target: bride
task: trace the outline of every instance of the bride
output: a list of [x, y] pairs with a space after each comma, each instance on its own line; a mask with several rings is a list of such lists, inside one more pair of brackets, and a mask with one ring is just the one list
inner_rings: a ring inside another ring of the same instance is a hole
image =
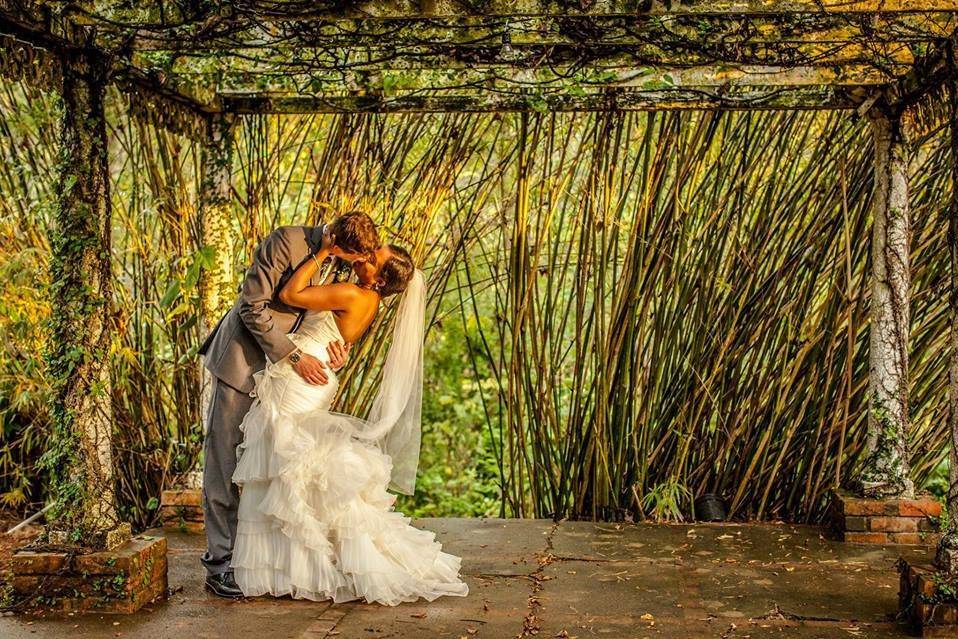
[[392, 509], [395, 498], [386, 487], [408, 494], [413, 492], [418, 464], [422, 383], [422, 350], [425, 300], [424, 279], [405, 250], [395, 245], [384, 245], [367, 258], [352, 262], [357, 282], [310, 286], [310, 280], [324, 260], [339, 253], [333, 236], [326, 236], [320, 250], [298, 268], [278, 295], [284, 304], [307, 309], [299, 330], [289, 335], [299, 349], [327, 362], [327, 344], [334, 339], [353, 344], [370, 326], [384, 297], [401, 293], [392, 342], [383, 367], [383, 380], [367, 420], [329, 411], [339, 383], [332, 371], [327, 385], [311, 385], [294, 372], [288, 358], [271, 365], [255, 376], [255, 402], [241, 425], [244, 437], [232, 481], [242, 486], [237, 534], [232, 561], [236, 582], [246, 596], [272, 595], [340, 602], [358, 599], [390, 605], [447, 595], [465, 596], [469, 589], [459, 576], [461, 558], [443, 552], [433, 533], [412, 527], [410, 519]]

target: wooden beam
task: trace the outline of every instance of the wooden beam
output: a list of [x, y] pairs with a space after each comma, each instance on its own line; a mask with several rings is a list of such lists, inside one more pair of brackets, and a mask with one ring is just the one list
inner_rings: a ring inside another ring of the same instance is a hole
[[[570, 2], [566, 0], [488, 0], [481, 2], [446, 0], [367, 0], [355, 3], [332, 2], [298, 3], [250, 3], [245, 7], [231, 6], [228, 11], [218, 14], [211, 13], [201, 21], [211, 24], [220, 16], [230, 20], [238, 15], [255, 16], [262, 20], [281, 20], [369, 18], [408, 18], [425, 19], [462, 16], [482, 17], [487, 16], [659, 16], [682, 15], [709, 16], [754, 15], [914, 13], [924, 11], [958, 11], [958, 0], [610, 0], [596, 0], [592, 2]], [[147, 7], [136, 6], [129, 10], [114, 10], [113, 18], [157, 22], [162, 18], [155, 6]], [[167, 20], [182, 20], [167, 7]]]
[[840, 14], [884, 12], [888, 13], [911, 12], [926, 10], [958, 10], [958, 0], [684, 0], [680, 1], [660, 0], [600, 0], [590, 3], [577, 3], [552, 0], [490, 0], [480, 3], [438, 0], [423, 2], [419, 0], [369, 0], [344, 9], [315, 9], [312, 13], [318, 16], [369, 15], [380, 17], [418, 15], [433, 17], [459, 14], [480, 15], [526, 15], [530, 16], [551, 15], [660, 15], [683, 14], [706, 15], [758, 15], [804, 13], [833, 13]]
[[[105, 52], [97, 46], [90, 31], [49, 12], [45, 8], [27, 4], [28, 10], [4, 0], [0, 0], [0, 33], [10, 41], [34, 48], [54, 57], [79, 56], [94, 60], [109, 70], [109, 80], [115, 82], [129, 92], [142, 92], [152, 97], [154, 103], [163, 103], [167, 118], [156, 120], [161, 123], [171, 122], [175, 119], [197, 121], [189, 124], [180, 123], [174, 128], [179, 134], [201, 129], [200, 123], [217, 110], [216, 105], [207, 105], [190, 95], [152, 75]], [[0, 45], [4, 44], [5, 40], [0, 40]]]
[[274, 95], [340, 95], [358, 92], [389, 97], [418, 92], [428, 92], [433, 95], [482, 91], [495, 95], [507, 95], [525, 91], [541, 95], [569, 93], [583, 95], [605, 89], [659, 91], [690, 89], [699, 92], [720, 93], [736, 88], [762, 88], [771, 89], [830, 86], [864, 87], [885, 85], [895, 78], [867, 65], [852, 65], [832, 67], [773, 67], [749, 65], [716, 65], [690, 68], [661, 68], [657, 67], [511, 70], [507, 69], [460, 69], [402, 70], [382, 69], [372, 73], [358, 72], [303, 75], [288, 73], [227, 74], [220, 79], [221, 93], [242, 92], [250, 85], [259, 87], [259, 92]]
[[[770, 47], [758, 46], [743, 50], [738, 48], [676, 51], [650, 44], [638, 46], [601, 45], [585, 47], [575, 45], [515, 46], [504, 52], [501, 45], [487, 46], [432, 46], [348, 48], [329, 48], [298, 51], [296, 55], [280, 54], [273, 50], [238, 50], [216, 54], [215, 68], [197, 68], [197, 55], [203, 60], [207, 54], [191, 54], [175, 57], [168, 72], [175, 77], [199, 79], [251, 75], [263, 78], [296, 74], [332, 74], [340, 78], [351, 73], [378, 73], [384, 70], [394, 73], [409, 70], [465, 70], [471, 72], [478, 69], [547, 69], [560, 67], [585, 69], [666, 67], [680, 69], [699, 68], [772, 67], [807, 68], [857, 65], [890, 68], [899, 67], [902, 74], [915, 62], [912, 45], [890, 44], [870, 46], [855, 44], [822, 44]], [[147, 67], [151, 64], [150, 56], [137, 53], [132, 59], [135, 65]]]
[[863, 43], [926, 42], [953, 33], [957, 18], [954, 12], [934, 11], [913, 13], [843, 14], [745, 15], [706, 16], [685, 14], [665, 16], [629, 15], [516, 17], [512, 16], [468, 16], [432, 17], [428, 19], [398, 18], [271, 20], [242, 15], [230, 20], [158, 30], [140, 29], [132, 34], [100, 26], [101, 37], [134, 50], [199, 51], [244, 49], [267, 47], [276, 49], [348, 47], [353, 48], [392, 46], [501, 45], [506, 39], [514, 46], [542, 46], [575, 45], [584, 47], [604, 45], [635, 46], [646, 44], [692, 43], [729, 46], [796, 43]]
[[503, 95], [492, 93], [429, 95], [400, 95], [387, 97], [371, 95], [345, 95], [313, 96], [259, 93], [224, 93], [219, 95], [224, 109], [239, 114], [281, 114], [367, 112], [396, 113], [576, 111], [588, 112], [621, 110], [628, 111], [682, 110], [854, 109], [868, 96], [864, 89], [821, 86], [798, 89], [730, 90], [721, 91], [687, 88], [679, 90], [617, 90], [581, 95], [566, 93], [543, 96], [531, 95]]

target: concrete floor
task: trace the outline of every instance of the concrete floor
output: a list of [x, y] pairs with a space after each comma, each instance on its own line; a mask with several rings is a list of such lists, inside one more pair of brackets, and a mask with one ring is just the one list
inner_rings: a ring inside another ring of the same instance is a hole
[[463, 573], [471, 588], [470, 596], [390, 608], [361, 604], [334, 605], [301, 601], [264, 599], [228, 603], [204, 592], [200, 557], [202, 536], [170, 534], [170, 599], [132, 616], [0, 617], [0, 638], [9, 639], [45, 637], [175, 639], [386, 639], [554, 637], [663, 638], [876, 638], [908, 636], [892, 619], [897, 608], [898, 577], [893, 564], [902, 554], [913, 559], [930, 557], [928, 549], [848, 545], [823, 539], [817, 527], [777, 525], [626, 525], [524, 520], [426, 519], [416, 523], [437, 533], [446, 550], [463, 556]]

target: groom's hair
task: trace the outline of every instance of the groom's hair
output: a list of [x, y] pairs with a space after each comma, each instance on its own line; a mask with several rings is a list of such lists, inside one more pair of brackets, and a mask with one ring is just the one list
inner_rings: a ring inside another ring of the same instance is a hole
[[384, 262], [379, 271], [378, 276], [384, 281], [379, 290], [380, 296], [385, 297], [400, 293], [405, 290], [415, 270], [415, 265], [409, 253], [403, 248], [397, 245], [389, 244], [388, 248], [392, 254], [389, 259]]
[[330, 231], [335, 237], [336, 244], [345, 251], [351, 253], [369, 254], [376, 250], [380, 245], [377, 229], [375, 224], [367, 214], [356, 211], [350, 211], [336, 218], [330, 225]]

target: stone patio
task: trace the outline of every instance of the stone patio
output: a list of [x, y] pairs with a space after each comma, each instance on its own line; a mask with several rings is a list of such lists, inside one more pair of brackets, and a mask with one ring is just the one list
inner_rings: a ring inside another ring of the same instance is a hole
[[14, 639], [45, 637], [175, 639], [386, 639], [554, 637], [665, 638], [876, 638], [909, 636], [892, 618], [897, 610], [898, 578], [894, 565], [899, 556], [927, 560], [930, 549], [898, 546], [862, 546], [826, 540], [818, 527], [781, 525], [619, 525], [602, 523], [531, 520], [424, 519], [416, 524], [437, 532], [446, 549], [463, 557], [463, 572], [471, 588], [470, 596], [389, 608], [360, 604], [335, 604], [263, 599], [230, 603], [203, 592], [203, 574], [199, 561], [203, 536], [168, 533], [171, 597], [132, 616], [25, 616], [0, 618], [0, 638]]

